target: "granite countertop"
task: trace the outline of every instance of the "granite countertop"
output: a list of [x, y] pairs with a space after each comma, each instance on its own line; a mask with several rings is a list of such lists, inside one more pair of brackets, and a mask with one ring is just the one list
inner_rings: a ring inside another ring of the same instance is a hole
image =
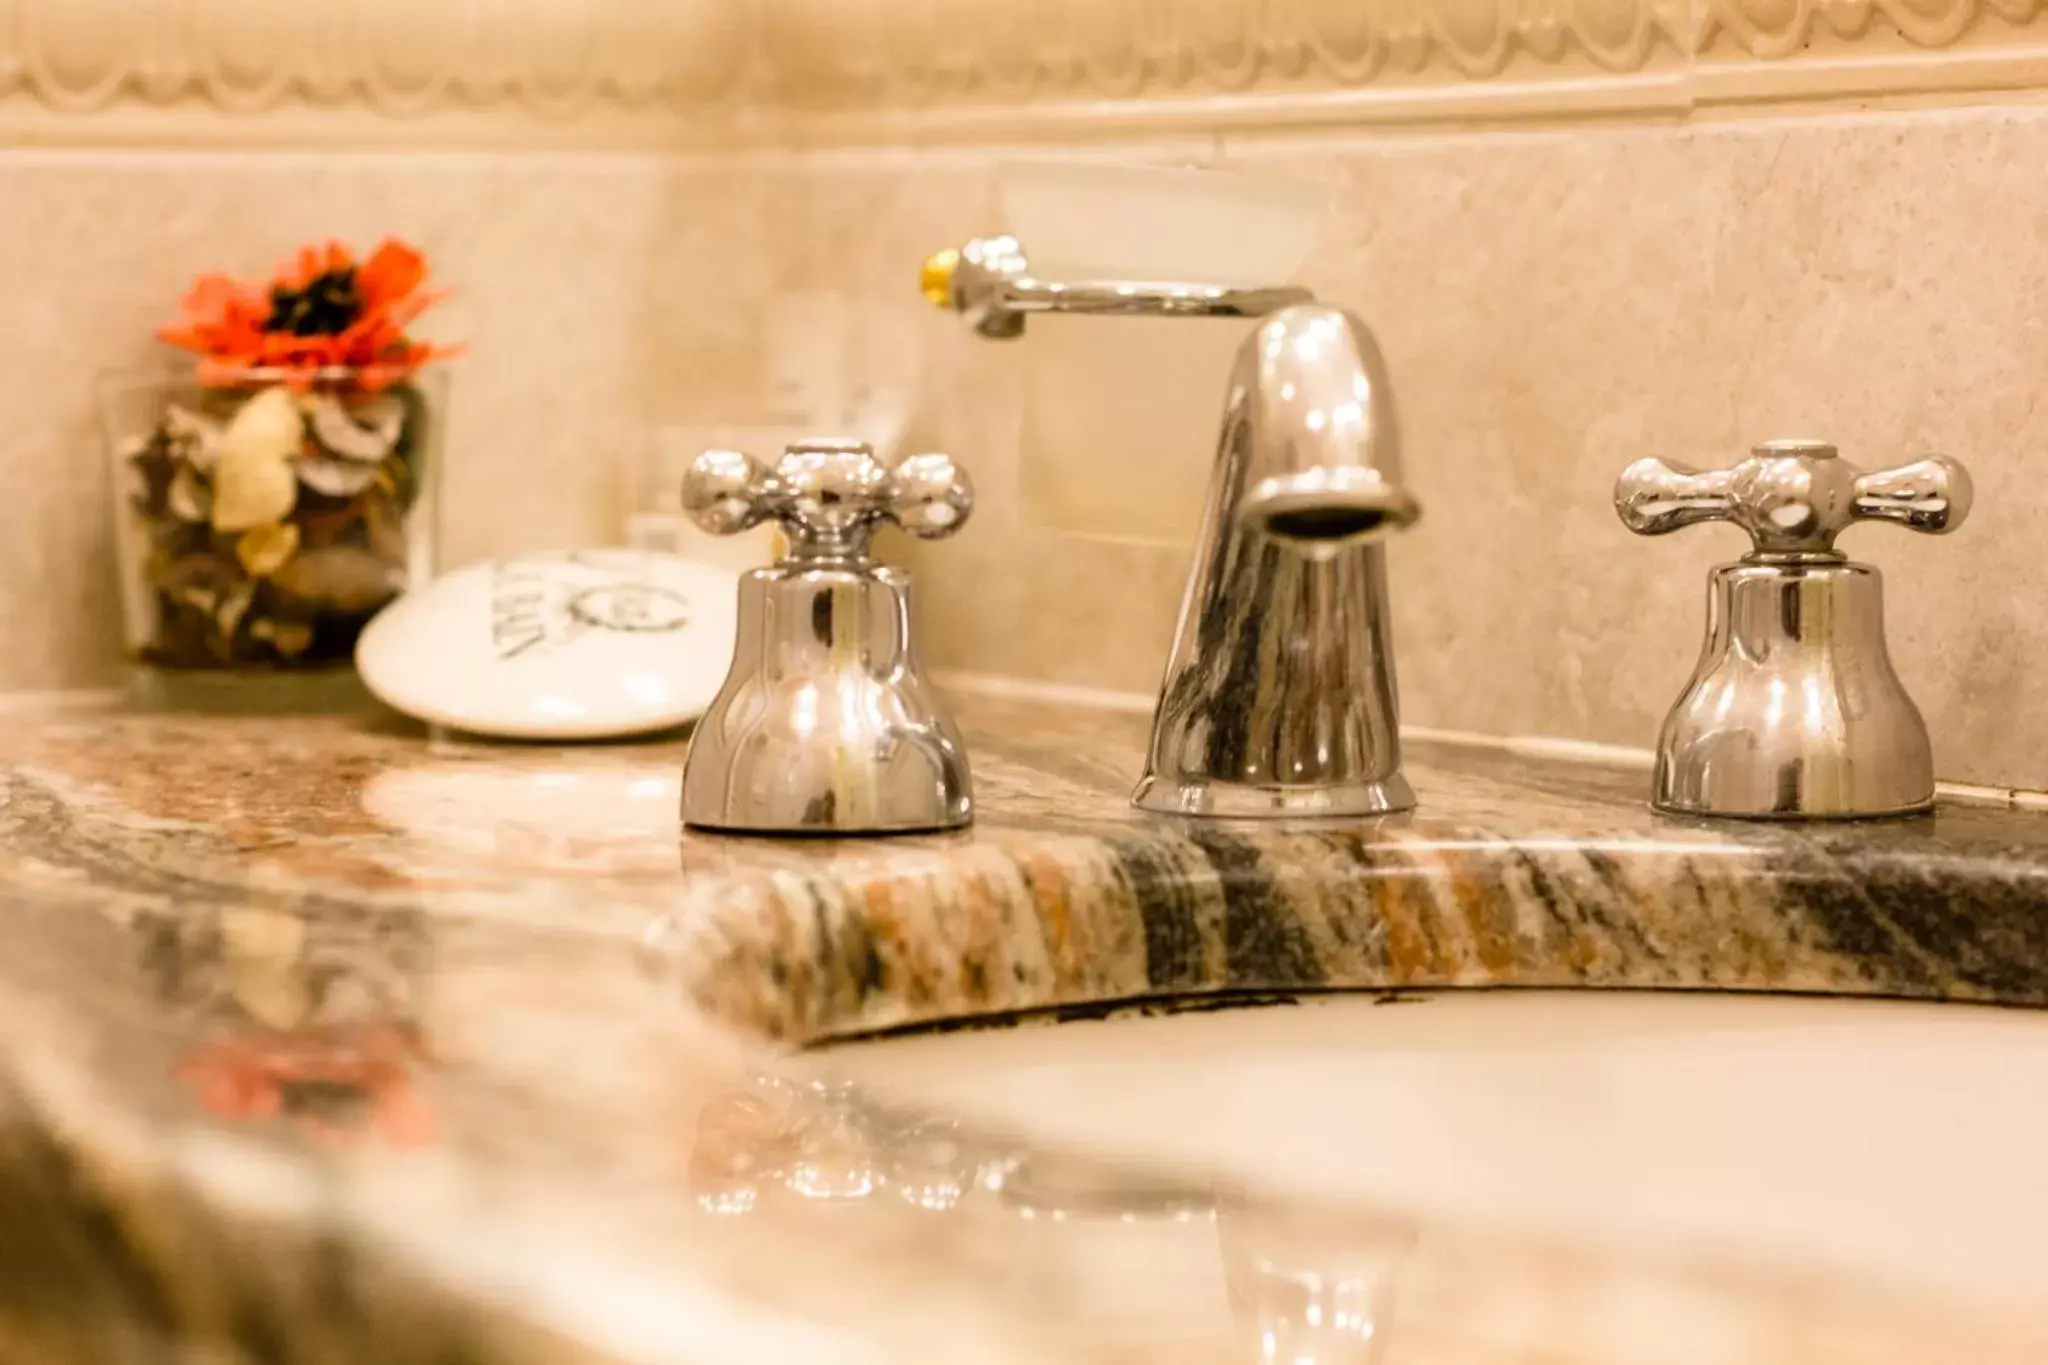
[[[1088, 1247], [1023, 1235], [1003, 1189], [1056, 1187], [1073, 1207], [1208, 1227], [1232, 1265], [1270, 1264], [1275, 1238], [1293, 1254], [1357, 1259], [1403, 1248], [1402, 1361], [1660, 1360], [1601, 1354], [1603, 1303], [1655, 1279], [1654, 1302], [1754, 1325], [1739, 1355], [1679, 1354], [1674, 1361], [1863, 1361], [2048, 1359], [2040, 1327], [1961, 1320], [1940, 1305], [1866, 1301], [1849, 1285], [1785, 1284], [1684, 1257], [1616, 1267], [1586, 1253], [1373, 1210], [1291, 1209], [1175, 1171], [1114, 1169], [793, 1077], [787, 1046], [972, 1017], [1209, 995], [1494, 985], [1718, 988], [2048, 1004], [2048, 819], [1964, 804], [1906, 824], [1793, 828], [1677, 822], [1643, 808], [1644, 774], [1437, 744], [1411, 748], [1418, 812], [1375, 822], [1199, 826], [1139, 815], [1125, 804], [1143, 717], [980, 701], [964, 705], [982, 819], [964, 835], [873, 842], [767, 842], [678, 833], [680, 742], [547, 749], [446, 740], [379, 718], [71, 714], [0, 721], [0, 882], [8, 929], [0, 988], [0, 1360], [230, 1362], [1252, 1359], [1238, 1340], [1152, 1342], [1112, 1329]], [[1257, 1275], [1227, 1276], [1229, 1308], [1255, 1318]]]

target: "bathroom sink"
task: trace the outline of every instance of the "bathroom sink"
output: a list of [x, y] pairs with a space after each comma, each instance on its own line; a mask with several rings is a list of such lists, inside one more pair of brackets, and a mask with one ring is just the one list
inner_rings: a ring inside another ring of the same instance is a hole
[[2035, 1319], [2048, 1314], [2048, 1185], [2040, 1159], [2048, 1122], [2048, 1014], [1888, 1002], [1651, 993], [1502, 991], [1380, 997], [1334, 996], [1295, 1003], [908, 1035], [831, 1046], [806, 1061], [890, 1101], [940, 1109], [1029, 1141], [1314, 1203], [1341, 1203], [1525, 1232], [1624, 1253], [1676, 1247], [1748, 1266], [1832, 1275]]

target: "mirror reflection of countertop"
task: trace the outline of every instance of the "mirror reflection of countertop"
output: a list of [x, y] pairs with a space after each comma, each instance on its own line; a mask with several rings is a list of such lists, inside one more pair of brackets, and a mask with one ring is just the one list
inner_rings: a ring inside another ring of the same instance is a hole
[[1675, 1246], [1622, 1262], [1564, 1240], [1240, 1186], [1170, 1160], [1042, 1148], [944, 1112], [907, 1110], [789, 1064], [787, 1047], [988, 1015], [1073, 1012], [1170, 997], [1494, 986], [1732, 989], [2048, 1005], [2048, 818], [1964, 804], [1909, 824], [1792, 828], [1684, 823], [1645, 810], [1642, 772], [1529, 760], [1495, 749], [1412, 745], [1418, 812], [1374, 823], [1199, 827], [1140, 816], [1124, 801], [1145, 731], [1142, 716], [968, 701], [981, 822], [968, 834], [881, 842], [775, 843], [682, 835], [674, 820], [682, 743], [546, 748], [448, 741], [380, 719], [66, 713], [0, 720], [0, 1221], [0, 1358], [57, 1362], [143, 1359], [166, 1343], [228, 1361], [488, 1359], [495, 1362], [1259, 1360], [1314, 1305], [1376, 1330], [1324, 1341], [1319, 1357], [1398, 1361], [1859, 1362], [2048, 1360], [2045, 1330], [1814, 1273], [1796, 1283]]

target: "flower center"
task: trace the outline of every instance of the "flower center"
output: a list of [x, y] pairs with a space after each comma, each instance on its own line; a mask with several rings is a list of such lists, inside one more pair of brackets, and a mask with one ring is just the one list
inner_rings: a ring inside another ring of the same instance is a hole
[[360, 319], [363, 308], [354, 266], [322, 273], [297, 290], [277, 286], [271, 293], [271, 312], [262, 330], [272, 333], [284, 332], [303, 337], [339, 335]]

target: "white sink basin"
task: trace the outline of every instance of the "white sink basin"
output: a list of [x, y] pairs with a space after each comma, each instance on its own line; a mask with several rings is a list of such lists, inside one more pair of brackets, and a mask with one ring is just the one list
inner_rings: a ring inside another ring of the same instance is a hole
[[1318, 1202], [1331, 1200], [1514, 1229], [1622, 1250], [1677, 1247], [1750, 1266], [1841, 1275], [1993, 1311], [2048, 1318], [2048, 1014], [1881, 1002], [1609, 993], [1496, 992], [1410, 997], [1385, 1005], [1357, 996], [1275, 1007], [909, 1036], [831, 1048], [812, 1062], [894, 1099], [936, 1106], [1039, 1142]]

